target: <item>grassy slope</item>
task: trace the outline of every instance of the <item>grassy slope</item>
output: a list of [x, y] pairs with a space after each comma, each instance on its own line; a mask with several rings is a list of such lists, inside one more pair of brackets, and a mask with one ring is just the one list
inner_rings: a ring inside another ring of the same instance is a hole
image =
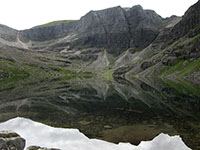
[[56, 79], [63, 80], [67, 80], [79, 78], [87, 78], [93, 76], [92, 72], [91, 72], [84, 70], [77, 71], [75, 68], [68, 68], [66, 63], [66, 59], [63, 59], [59, 54], [47, 52], [44, 53], [27, 51], [23, 51], [11, 49], [4, 50], [0, 49], [0, 81], [1, 87], [0, 85], [0, 90], [8, 89], [17, 86], [16, 84], [19, 80], [23, 80], [23, 84], [31, 84], [39, 82], [45, 80], [52, 80]]
[[44, 24], [37, 26], [38, 27], [42, 27], [53, 26], [57, 24], [69, 23], [70, 22], [74, 22], [77, 20], [58, 20], [60, 21], [55, 21]]
[[[139, 63], [128, 73], [128, 77], [135, 76], [160, 76], [164, 78], [182, 78], [185, 80], [189, 76], [197, 74], [200, 72], [200, 59], [198, 58], [192, 58], [184, 59], [183, 56], [187, 56], [189, 52], [193, 50], [195, 44], [197, 45], [200, 37], [198, 33], [197, 35], [192, 38], [184, 37], [174, 42], [169, 45], [164, 49], [157, 50], [158, 52], [157, 54], [148, 58], [144, 57], [140, 57], [141, 59]], [[147, 68], [144, 70], [140, 69], [143, 62], [147, 62], [152, 65]], [[173, 61], [173, 65], [167, 65], [162, 63], [163, 60], [168, 60], [168, 59]], [[194, 80], [198, 81], [200, 78], [196, 77]], [[138, 54], [140, 55], [145, 50], [147, 49], [145, 49]], [[180, 56], [175, 56], [176, 53], [180, 54], [178, 55]], [[159, 44], [162, 46], [163, 42]], [[173, 51], [173, 52], [170, 51], [174, 50]], [[136, 71], [139, 70], [139, 72]]]

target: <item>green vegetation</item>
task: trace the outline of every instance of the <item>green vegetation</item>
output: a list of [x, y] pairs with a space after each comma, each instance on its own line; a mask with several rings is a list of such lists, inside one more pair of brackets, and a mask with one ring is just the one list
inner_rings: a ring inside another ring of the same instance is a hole
[[180, 72], [177, 74], [180, 75], [186, 76], [194, 72], [200, 71], [200, 59], [192, 61], [187, 61], [184, 66], [184, 68], [182, 68]]
[[184, 67], [183, 62], [184, 64], [184, 61], [180, 61], [180, 62], [173, 66], [172, 67], [166, 66], [164, 70], [166, 71], [163, 73], [164, 76], [169, 75], [173, 73], [175, 73], [179, 70], [183, 69]]
[[56, 21], [50, 22], [42, 25], [36, 26], [38, 27], [42, 27], [53, 26], [57, 24], [60, 24], [74, 22], [78, 20], [58, 20], [60, 21]]
[[164, 78], [163, 81], [166, 83], [171, 87], [175, 89], [178, 93], [176, 93], [177, 96], [181, 94], [187, 94], [185, 95], [192, 94], [198, 96], [200, 96], [199, 89], [200, 91], [200, 87], [197, 85], [193, 83], [188, 81], [189, 80], [184, 79], [180, 78], [182, 79], [177, 79], [174, 81], [173, 81], [169, 79]]
[[129, 50], [132, 54], [139, 51], [141, 51], [145, 48], [130, 48]]
[[173, 74], [178, 76], [182, 76], [183, 77], [195, 72], [200, 71], [200, 60], [198, 59], [193, 61], [186, 60], [184, 61], [185, 60], [180, 60], [177, 64], [171, 67], [167, 66], [162, 67], [161, 71], [163, 76], [165, 76]]
[[[48, 54], [37, 54], [35, 57], [35, 54], [28, 53], [29, 55], [33, 55], [34, 59], [31, 58], [30, 60], [25, 57], [18, 59], [12, 59], [6, 56], [7, 57], [0, 57], [0, 91], [4, 91], [10, 89], [12, 89], [18, 86], [18, 82], [21, 85], [27, 85], [40, 83], [42, 81], [47, 81], [56, 80], [58, 79], [62, 81], [80, 79], [85, 79], [90, 78], [93, 76], [93, 72], [85, 69], [69, 68], [65, 67], [66, 63], [65, 61], [60, 60], [61, 58], [59, 57], [54, 60], [54, 59], [50, 57], [50, 58], [46, 56]], [[18, 54], [17, 52], [17, 56], [19, 55], [20, 57], [20, 53]]]
[[85, 44], [83, 45], [79, 45], [73, 46], [74, 49], [78, 49], [78, 50], [82, 51], [91, 47], [90, 45]]
[[103, 77], [107, 80], [114, 80], [113, 77], [114, 70], [110, 70], [106, 71], [104, 74], [103, 72]]
[[179, 82], [182, 86], [183, 89], [183, 86], [186, 90], [187, 88], [187, 91], [194, 95], [199, 96], [200, 96], [200, 91], [199, 93], [200, 89], [199, 86], [195, 84], [191, 83], [193, 82], [187, 82], [189, 81], [185, 80], [181, 79], [183, 80], [179, 80]]
[[196, 35], [192, 40], [192, 42], [196, 42], [196, 40], [200, 38], [200, 34]]

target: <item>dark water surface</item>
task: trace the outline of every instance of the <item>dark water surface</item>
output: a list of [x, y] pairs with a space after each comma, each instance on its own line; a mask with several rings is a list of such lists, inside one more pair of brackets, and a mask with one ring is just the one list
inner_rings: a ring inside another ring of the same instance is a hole
[[39, 82], [29, 82], [25, 80], [27, 79], [14, 81], [0, 81], [0, 123], [18, 116], [27, 118], [53, 126], [65, 128], [77, 128], [86, 135], [91, 138], [97, 138], [113, 142], [130, 142], [133, 144], [139, 144], [141, 141], [154, 139], [159, 133], [166, 133], [170, 135], [180, 135], [187, 146], [193, 149], [200, 149], [200, 86], [182, 80], [176, 81], [166, 80], [162, 80], [158, 78], [142, 79], [137, 79], [127, 80], [122, 78], [118, 78], [113, 81], [106, 81], [102, 79], [93, 79], [59, 80], [43, 80]]

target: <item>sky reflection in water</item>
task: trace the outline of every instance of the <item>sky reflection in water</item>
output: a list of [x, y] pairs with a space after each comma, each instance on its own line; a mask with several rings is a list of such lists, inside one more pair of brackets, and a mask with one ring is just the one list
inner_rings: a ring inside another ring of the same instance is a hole
[[115, 144], [100, 140], [92, 139], [87, 138], [87, 137], [76, 129], [71, 129], [55, 128], [36, 122], [33, 121], [29, 119], [23, 118], [18, 117], [5, 122], [0, 124], [0, 130], [12, 130], [16, 132], [26, 139], [26, 147], [35, 145], [44, 147], [59, 148], [65, 150], [190, 150], [183, 142], [181, 138], [179, 136], [175, 136], [171, 137], [165, 134], [161, 134], [155, 138], [151, 141], [145, 142], [141, 142], [139, 146], [136, 146], [126, 143]]

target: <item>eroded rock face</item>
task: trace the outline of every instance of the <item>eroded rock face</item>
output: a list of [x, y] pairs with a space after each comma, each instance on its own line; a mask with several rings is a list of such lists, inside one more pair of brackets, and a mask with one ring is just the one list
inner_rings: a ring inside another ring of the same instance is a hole
[[50, 26], [40, 26], [34, 27], [30, 29], [24, 30], [20, 32], [20, 39], [22, 39], [24, 41], [30, 40], [35, 41], [46, 41], [50, 40], [55, 39], [66, 36], [66, 35], [71, 33], [73, 30], [76, 24], [76, 21], [72, 21], [72, 22], [63, 23], [59, 24], [57, 24]]
[[145, 10], [139, 5], [135, 6], [131, 7], [133, 8], [128, 9], [126, 13], [128, 22], [129, 22], [131, 38], [131, 47], [139, 47], [143, 48], [150, 44], [157, 36], [159, 33], [159, 28], [163, 20], [160, 16], [153, 11], [151, 10]]
[[81, 18], [77, 26], [77, 30], [80, 34], [79, 35], [78, 34], [79, 38], [75, 43], [76, 44], [88, 45], [92, 47], [110, 47], [115, 48], [119, 47], [120, 48], [124, 48], [122, 47], [128, 48], [129, 46], [130, 39], [129, 38], [129, 26], [124, 9], [120, 7], [113, 7], [115, 8], [111, 8], [99, 11], [91, 11], [87, 14]]
[[25, 146], [25, 140], [16, 133], [12, 131], [0, 131], [0, 149], [3, 150], [23, 150]]
[[120, 6], [99, 11], [92, 11], [87, 14], [83, 17], [82, 17], [77, 26], [77, 30], [80, 34], [76, 44], [80, 44], [84, 45], [84, 44], [92, 46], [99, 46], [111, 48], [118, 48], [141, 47], [145, 47], [151, 43], [155, 39], [159, 32], [159, 27], [162, 22], [162, 18], [153, 11], [149, 10], [144, 10], [140, 5], [127, 9], [121, 8]]

